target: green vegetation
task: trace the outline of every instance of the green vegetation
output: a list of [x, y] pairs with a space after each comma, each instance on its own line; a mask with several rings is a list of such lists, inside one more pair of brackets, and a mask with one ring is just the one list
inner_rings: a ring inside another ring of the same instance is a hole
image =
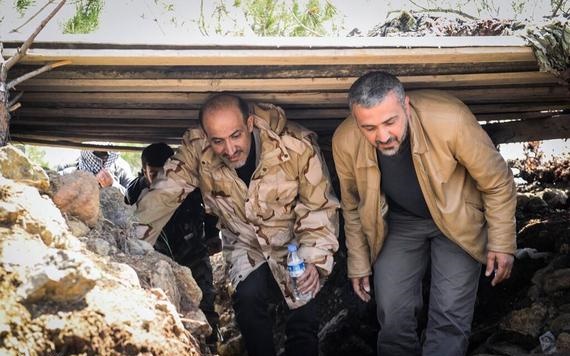
[[76, 12], [74, 16], [65, 23], [63, 30], [64, 33], [69, 34], [86, 34], [92, 32], [98, 28], [99, 24], [100, 15], [103, 8], [103, 0], [79, 0], [76, 4]]
[[14, 3], [14, 5], [20, 15], [20, 17], [24, 16], [24, 15], [29, 7], [35, 4], [35, 0], [15, 0]]

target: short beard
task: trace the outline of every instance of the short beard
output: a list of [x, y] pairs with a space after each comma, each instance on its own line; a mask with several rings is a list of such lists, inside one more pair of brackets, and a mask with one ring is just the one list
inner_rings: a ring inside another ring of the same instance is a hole
[[399, 139], [393, 136], [390, 138], [393, 139], [397, 142], [397, 146], [394, 147], [389, 149], [384, 149], [380, 148], [379, 144], [376, 146], [378, 150], [384, 156], [393, 156], [397, 154], [401, 151], [402, 145], [402, 144], [405, 140], [407, 138], [409, 121], [407, 116], [406, 119], [404, 131], [404, 132], [401, 138]]

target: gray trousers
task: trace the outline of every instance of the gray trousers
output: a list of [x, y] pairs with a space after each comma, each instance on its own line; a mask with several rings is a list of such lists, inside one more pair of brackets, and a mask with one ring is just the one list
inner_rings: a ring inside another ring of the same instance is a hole
[[[427, 356], [460, 356], [466, 354], [481, 267], [480, 263], [443, 235], [432, 220], [401, 215], [391, 214], [388, 223], [389, 232], [382, 250], [374, 266], [374, 284], [378, 318], [380, 326], [377, 343], [378, 356], [420, 355]], [[418, 336], [418, 323], [417, 318], [423, 307], [422, 282], [429, 260], [431, 260], [431, 282], [429, 298], [428, 319], [423, 348]]]

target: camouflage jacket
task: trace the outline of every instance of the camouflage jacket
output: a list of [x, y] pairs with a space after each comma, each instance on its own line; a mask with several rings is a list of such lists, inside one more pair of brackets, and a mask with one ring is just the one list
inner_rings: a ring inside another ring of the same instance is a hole
[[315, 134], [293, 123], [288, 123], [282, 110], [274, 105], [254, 105], [254, 132], [257, 153], [256, 168], [248, 188], [238, 176], [235, 170], [224, 163], [212, 150], [201, 128], [190, 128], [184, 135], [182, 144], [177, 152], [164, 166], [164, 173], [137, 203], [138, 235], [153, 244], [163, 226], [186, 195], [197, 187], [202, 190], [206, 211], [219, 217], [218, 224], [223, 236], [223, 252], [233, 286], [237, 287], [250, 273], [264, 263], [268, 264], [289, 306], [294, 309], [305, 304], [294, 299], [286, 264], [287, 244], [295, 241], [299, 246], [299, 256], [316, 266], [321, 276], [321, 282], [331, 272], [333, 264], [333, 254], [338, 248], [338, 200], [333, 193], [328, 172], [317, 145]]

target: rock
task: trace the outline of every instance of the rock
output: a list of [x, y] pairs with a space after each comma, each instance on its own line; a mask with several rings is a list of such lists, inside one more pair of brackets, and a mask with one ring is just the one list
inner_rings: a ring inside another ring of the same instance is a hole
[[534, 303], [531, 307], [513, 311], [500, 324], [500, 328], [505, 331], [509, 331], [517, 333], [524, 336], [528, 336], [532, 338], [536, 338], [540, 335], [543, 323], [547, 314], [547, 308], [543, 305], [539, 303]]
[[560, 269], [553, 271], [550, 275], [545, 276], [544, 280], [544, 284], [543, 286], [544, 290], [547, 294], [551, 294], [561, 290], [565, 290], [570, 288], [570, 268], [563, 268], [565, 269]]
[[113, 271], [118, 280], [124, 285], [128, 287], [141, 287], [140, 281], [136, 271], [130, 266], [128, 264], [111, 262], [111, 266]]
[[528, 194], [521, 193], [517, 193], [517, 203], [516, 208], [518, 209], [522, 209], [522, 210], [526, 209], [530, 200], [530, 198]]
[[561, 209], [566, 207], [568, 201], [568, 197], [565, 191], [558, 189], [548, 189], [543, 192], [542, 198], [550, 207], [554, 208]]
[[81, 237], [87, 235], [91, 229], [89, 226], [88, 226], [83, 222], [74, 217], [70, 216], [67, 220], [67, 224], [72, 234], [77, 237]]
[[559, 334], [562, 332], [566, 332], [570, 333], [570, 313], [563, 313], [565, 314], [558, 315], [554, 320], [550, 322], [550, 328], [554, 334]]
[[[192, 304], [198, 305], [202, 298], [202, 292], [200, 288], [193, 277], [191, 270], [187, 267], [183, 266], [173, 263], [174, 276], [176, 276], [176, 282], [179, 290], [182, 290]], [[186, 302], [182, 299], [182, 303]]]
[[548, 205], [541, 197], [537, 196], [531, 196], [526, 206], [528, 211], [533, 212], [540, 212], [548, 208]]
[[45, 245], [57, 248], [69, 247], [73, 240], [77, 240], [67, 231], [67, 226], [63, 217], [49, 198], [40, 195], [37, 189], [29, 186], [17, 183], [12, 180], [6, 179], [0, 176], [0, 221], [3, 225], [12, 227], [12, 233], [15, 228], [24, 230], [29, 234], [35, 235], [41, 238]]
[[169, 263], [168, 263], [163, 260], [159, 260], [154, 269], [151, 273], [150, 278], [150, 283], [151, 287], [155, 288], [159, 288], [163, 290], [169, 299], [171, 303], [175, 305], [177, 309], [180, 309], [180, 295], [177, 286], [175, 285], [176, 281], [173, 271]]
[[99, 187], [96, 179], [94, 175], [88, 172], [80, 171], [74, 171], [74, 172], [60, 176], [59, 180], [54, 181], [54, 190], [53, 201], [62, 212], [76, 217], [90, 227], [94, 227], [97, 222], [99, 214]]
[[127, 252], [131, 254], [132, 255], [145, 255], [149, 253], [154, 251], [154, 248], [148, 242], [134, 238], [130, 238], [126, 240], [127, 247], [126, 245], [127, 251]]
[[[7, 271], [16, 272], [23, 283], [18, 286], [16, 293], [22, 300], [28, 303], [37, 301], [43, 298], [57, 302], [73, 302], [84, 297], [87, 292], [92, 288], [101, 275], [92, 263], [81, 255], [75, 252], [55, 249], [47, 247], [36, 240], [20, 239], [8, 239], [3, 246], [1, 261], [6, 264]], [[26, 255], [21, 254], [26, 250]]]
[[18, 149], [11, 145], [0, 147], [0, 174], [6, 178], [30, 186], [35, 187], [43, 193], [48, 192], [50, 185], [48, 176], [42, 168], [34, 164]]
[[240, 334], [226, 341], [222, 344], [218, 346], [218, 352], [219, 356], [240, 356], [245, 354], [245, 345]]
[[88, 249], [102, 256], [107, 256], [111, 250], [111, 245], [105, 240], [98, 238], [87, 239], [87, 245]]
[[124, 203], [124, 195], [115, 187], [108, 187], [100, 189], [100, 205], [103, 216], [118, 227], [127, 229], [132, 224], [135, 207]]
[[559, 334], [556, 342], [556, 348], [558, 353], [570, 353], [570, 333], [568, 333], [564, 332], [564, 333]]

